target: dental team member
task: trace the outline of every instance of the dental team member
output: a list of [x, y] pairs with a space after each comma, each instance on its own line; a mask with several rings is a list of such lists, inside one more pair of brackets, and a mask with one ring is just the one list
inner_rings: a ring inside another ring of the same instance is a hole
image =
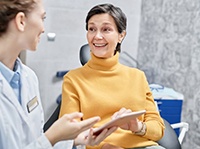
[[40, 34], [44, 32], [43, 21], [45, 17], [45, 12], [43, 7], [42, 0], [0, 0], [0, 149], [51, 149], [57, 142], [62, 141], [62, 146], [66, 149], [71, 149], [74, 141], [63, 141], [64, 140], [68, 140], [75, 139], [74, 145], [83, 144], [94, 145], [99, 143], [114, 130], [107, 130], [103, 132], [98, 136], [94, 138], [92, 129], [90, 129], [90, 135], [86, 138], [82, 137], [81, 132], [92, 127], [99, 119], [99, 117], [94, 117], [78, 123], [75, 118], [81, 118], [84, 114], [76, 112], [70, 114], [66, 114], [57, 121], [44, 133], [43, 132], [44, 119], [42, 106], [40, 98], [37, 77], [33, 71], [22, 63], [18, 57], [19, 53], [27, 49], [35, 50], [39, 40]]

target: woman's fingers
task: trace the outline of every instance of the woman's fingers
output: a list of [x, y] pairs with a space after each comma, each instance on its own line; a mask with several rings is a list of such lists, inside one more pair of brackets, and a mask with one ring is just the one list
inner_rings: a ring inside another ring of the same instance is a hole
[[120, 110], [116, 112], [112, 115], [112, 119], [114, 119], [120, 116], [121, 115], [128, 113], [131, 113], [132, 111], [130, 109], [122, 108]]
[[113, 133], [113, 132], [117, 130], [118, 127], [113, 127], [111, 128], [107, 131], [105, 135], [106, 137]]
[[88, 142], [87, 143], [92, 146], [97, 145], [101, 142], [107, 137], [114, 132], [117, 128], [118, 127], [113, 127], [109, 129], [104, 129], [98, 136], [94, 136], [93, 134], [93, 130], [91, 129], [89, 133], [91, 134], [88, 136]]

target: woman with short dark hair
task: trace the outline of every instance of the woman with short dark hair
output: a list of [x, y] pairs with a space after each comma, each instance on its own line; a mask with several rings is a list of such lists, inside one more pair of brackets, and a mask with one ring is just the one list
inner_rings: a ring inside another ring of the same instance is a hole
[[158, 112], [144, 73], [136, 68], [131, 68], [121, 64], [119, 61], [119, 53], [121, 50], [121, 44], [126, 34], [126, 16], [119, 7], [114, 6], [111, 4], [101, 4], [93, 7], [88, 13], [86, 19], [87, 38], [91, 53], [91, 59], [82, 67], [68, 72], [64, 77], [62, 93], [62, 102], [60, 116], [64, 115], [66, 113], [77, 111], [84, 113], [82, 120], [86, 119], [95, 115], [101, 116], [101, 121], [94, 125], [95, 127], [99, 127], [110, 120], [110, 118], [114, 119], [119, 116], [133, 111], [146, 110], [146, 113], [122, 125], [99, 145], [93, 147], [87, 146], [88, 149], [131, 149], [135, 148], [148, 149], [164, 149], [155, 142], [161, 138], [162, 138], [164, 131], [164, 123]]

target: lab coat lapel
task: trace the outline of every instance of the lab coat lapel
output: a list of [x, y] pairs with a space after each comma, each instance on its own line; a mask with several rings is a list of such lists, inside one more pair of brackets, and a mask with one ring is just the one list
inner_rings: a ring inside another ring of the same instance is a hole
[[[37, 137], [35, 133], [33, 128], [34, 128], [30, 122], [28, 115], [27, 117], [27, 112], [24, 111], [25, 110], [27, 111], [27, 108], [23, 110], [22, 104], [21, 106], [17, 98], [9, 84], [0, 72], [0, 91], [5, 98], [1, 99], [2, 100], [8, 100], [5, 102], [10, 102], [16, 109], [16, 110], [19, 114], [21, 116], [22, 120], [23, 121], [25, 122], [32, 133], [33, 137], [35, 138]], [[24, 97], [28, 96], [26, 95], [26, 93]], [[26, 87], [28, 86], [23, 86]]]
[[26, 122], [29, 127], [31, 127], [28, 125], [30, 125], [28, 121], [28, 118], [25, 113], [17, 98], [9, 84], [5, 79], [1, 73], [0, 74], [0, 90], [5, 97], [3, 100], [7, 100], [11, 103], [13, 104], [13, 105], [21, 116], [22, 119]]
[[30, 90], [29, 91], [28, 81], [31, 81], [29, 80], [28, 79], [28, 74], [23, 70], [21, 73], [21, 80], [22, 84], [21, 89], [21, 100], [22, 102], [21, 103], [24, 108], [25, 108], [27, 114], [27, 104], [30, 99], [29, 98], [28, 93]]
[[1, 73], [0, 74], [1, 88], [1, 90], [2, 94], [7, 98], [4, 100], [7, 100], [13, 104], [16, 108], [18, 111], [22, 110], [18, 100], [12, 89], [9, 84], [5, 79]]

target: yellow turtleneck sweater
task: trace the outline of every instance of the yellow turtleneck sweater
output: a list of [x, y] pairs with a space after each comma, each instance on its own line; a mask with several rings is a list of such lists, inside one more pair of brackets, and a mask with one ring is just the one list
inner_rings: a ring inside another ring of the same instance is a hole
[[73, 70], [72, 70], [65, 75], [64, 78], [62, 93], [62, 103], [61, 107], [60, 116], [64, 115], [65, 113], [69, 113], [77, 111], [84, 113], [83, 120], [95, 116], [101, 116], [101, 121], [96, 124], [95, 127], [98, 127], [110, 120], [111, 116], [117, 111], [124, 107], [133, 111], [146, 110], [146, 114], [139, 117], [139, 121], [140, 120], [146, 123], [147, 129], [145, 136], [139, 136], [134, 134], [130, 131], [126, 131], [119, 128], [118, 130], [113, 133], [102, 142], [99, 146], [91, 147], [86, 147], [89, 148], [100, 149], [103, 144], [107, 142], [108, 143], [125, 148], [141, 147], [144, 146], [157, 145], [156, 141], [160, 139], [163, 135], [164, 130], [164, 126], [163, 121], [159, 114], [157, 110], [145, 76], [143, 72], [135, 68], [131, 68], [123, 65], [119, 63], [119, 53], [117, 52], [112, 58], [105, 59], [98, 58], [91, 54], [91, 58], [83, 67]]

